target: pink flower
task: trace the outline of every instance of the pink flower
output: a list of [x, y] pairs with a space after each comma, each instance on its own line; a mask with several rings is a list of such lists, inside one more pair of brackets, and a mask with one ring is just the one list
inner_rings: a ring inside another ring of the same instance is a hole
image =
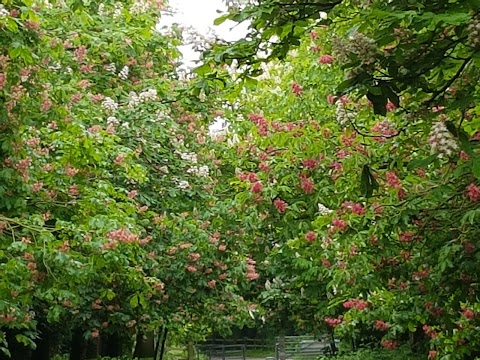
[[310, 194], [314, 192], [315, 187], [312, 181], [305, 176], [301, 176], [301, 187], [303, 191], [307, 194]]
[[386, 348], [391, 350], [395, 349], [398, 345], [399, 344], [395, 341], [389, 340], [382, 340], [381, 345]]
[[343, 231], [348, 227], [348, 223], [344, 220], [338, 218], [334, 218], [332, 221], [332, 224], [333, 228], [339, 231]]
[[32, 185], [32, 191], [35, 192], [39, 192], [43, 187], [43, 183], [41, 182], [37, 182]]
[[433, 360], [437, 358], [437, 351], [433, 350], [430, 350], [428, 355], [428, 359], [431, 360]]
[[308, 169], [311, 170], [315, 169], [318, 165], [318, 161], [314, 159], [303, 159], [302, 162], [303, 166]]
[[330, 55], [323, 55], [319, 57], [318, 62], [321, 64], [332, 64], [334, 60], [334, 58]]
[[475, 317], [475, 313], [470, 309], [463, 309], [462, 311], [462, 315], [467, 319], [473, 319]]
[[261, 182], [260, 181], [256, 181], [252, 186], [251, 188], [251, 192], [254, 193], [259, 193], [263, 191], [263, 186]]
[[208, 280], [207, 286], [210, 288], [215, 288], [216, 284], [216, 280], [210, 280], [209, 282]]
[[288, 204], [283, 200], [279, 199], [275, 199], [273, 203], [276, 208], [279, 211], [277, 212], [283, 213], [285, 212], [288, 206]]
[[201, 255], [198, 253], [190, 253], [188, 257], [190, 261], [196, 262], [197, 261], [201, 258]]
[[401, 180], [399, 178], [394, 172], [388, 171], [386, 174], [386, 180], [389, 186], [393, 188], [400, 189], [402, 188]]
[[329, 326], [334, 328], [335, 327], [339, 325], [342, 321], [341, 319], [337, 318], [324, 318], [325, 321]]
[[316, 31], [312, 30], [309, 34], [309, 35], [312, 40], [316, 40], [318, 37], [318, 33]]
[[317, 234], [313, 231], [310, 231], [306, 233], [305, 236], [306, 241], [311, 242], [312, 242], [317, 238]]
[[257, 174], [251, 172], [251, 173], [248, 174], [246, 178], [249, 182], [254, 183], [259, 181], [259, 179], [257, 175]]
[[388, 111], [392, 111], [396, 109], [396, 106], [390, 101], [388, 101], [386, 105], [386, 110]]
[[376, 320], [374, 324], [374, 328], [381, 331], [386, 331], [390, 328], [390, 324], [387, 323], [381, 320]]
[[132, 198], [134, 198], [138, 195], [138, 191], [136, 190], [132, 190], [127, 194], [128, 198], [134, 199]]
[[292, 92], [295, 96], [299, 96], [303, 94], [303, 89], [301, 85], [295, 82], [294, 81], [291, 85], [291, 90]]
[[70, 177], [72, 177], [76, 175], [79, 171], [79, 170], [70, 166], [67, 166], [65, 170], [66, 175]]
[[467, 186], [467, 197], [470, 201], [474, 201], [475, 202], [480, 200], [480, 188], [473, 183], [471, 183], [471, 184]]
[[218, 246], [218, 250], [221, 252], [227, 251], [226, 250], [227, 246], [224, 244], [222, 244]]
[[124, 154], [120, 154], [115, 158], [114, 163], [117, 165], [121, 165], [119, 164], [123, 163], [124, 159], [125, 159], [125, 155]]
[[79, 195], [79, 190], [78, 186], [74, 184], [69, 187], [68, 192], [70, 196], [75, 196]]
[[415, 234], [411, 232], [405, 232], [401, 234], [400, 234], [399, 238], [400, 242], [408, 243], [414, 241], [415, 239]]
[[270, 170], [268, 165], [265, 163], [263, 162], [259, 164], [259, 170], [266, 172], [268, 172]]
[[188, 265], [186, 268], [187, 271], [192, 273], [197, 271], [197, 267], [196, 267], [192, 265]]

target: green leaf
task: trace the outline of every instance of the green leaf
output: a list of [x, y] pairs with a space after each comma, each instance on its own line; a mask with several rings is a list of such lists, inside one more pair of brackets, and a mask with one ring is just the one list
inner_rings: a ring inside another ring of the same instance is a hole
[[383, 93], [379, 95], [374, 95], [370, 90], [367, 94], [367, 98], [372, 102], [374, 113], [380, 115], [385, 116], [387, 112], [386, 107], [387, 102], [387, 98]]
[[362, 170], [360, 186], [362, 193], [362, 195], [366, 197], [366, 198], [370, 198], [373, 194], [374, 189], [375, 191], [379, 186], [377, 182], [373, 176], [370, 169], [368, 165], [364, 165]]
[[480, 157], [474, 157], [472, 160], [472, 172], [474, 176], [478, 179], [480, 179]]
[[139, 299], [138, 295], [134, 295], [130, 300], [130, 304], [132, 308], [136, 308], [137, 307], [139, 303]]

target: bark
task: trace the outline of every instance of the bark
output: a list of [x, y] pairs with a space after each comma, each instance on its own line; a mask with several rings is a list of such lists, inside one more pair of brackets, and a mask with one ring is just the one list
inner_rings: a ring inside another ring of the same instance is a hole
[[145, 334], [139, 332], [137, 335], [137, 340], [134, 353], [134, 357], [143, 358], [153, 358], [155, 355], [154, 337], [154, 333], [152, 332]]

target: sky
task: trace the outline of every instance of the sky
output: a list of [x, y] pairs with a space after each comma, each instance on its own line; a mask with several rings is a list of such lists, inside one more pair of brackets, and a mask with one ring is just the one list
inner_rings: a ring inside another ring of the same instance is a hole
[[[223, 0], [169, 0], [169, 5], [176, 10], [174, 17], [164, 16], [159, 25], [170, 25], [174, 23], [187, 26], [191, 26], [203, 35], [207, 35], [211, 28], [219, 38], [230, 41], [236, 40], [243, 37], [246, 33], [247, 25], [243, 24], [239, 25], [236, 23], [228, 21], [219, 26], [214, 26], [213, 21], [222, 14], [216, 11], [226, 12], [226, 7]], [[185, 66], [194, 66], [193, 61], [199, 59], [199, 54], [194, 51], [190, 46], [184, 46], [179, 49], [183, 52]]]

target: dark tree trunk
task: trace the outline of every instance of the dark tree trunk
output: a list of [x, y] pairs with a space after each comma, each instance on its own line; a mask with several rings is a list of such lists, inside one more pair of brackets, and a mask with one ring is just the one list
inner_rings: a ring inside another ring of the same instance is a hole
[[153, 332], [145, 334], [139, 332], [137, 335], [137, 340], [135, 348], [134, 357], [143, 358], [153, 358], [155, 355], [154, 336]]
[[32, 353], [32, 360], [49, 360], [51, 355], [52, 343], [52, 332], [49, 327], [44, 325], [39, 325], [39, 337], [36, 343], [36, 349]]
[[165, 327], [160, 350], [160, 356], [159, 360], [163, 360], [166, 346], [166, 342], [168, 333], [168, 328]]
[[86, 359], [97, 359], [100, 355], [101, 352], [102, 336], [101, 336], [94, 338], [87, 341], [86, 348]]
[[86, 341], [83, 336], [83, 332], [78, 329], [73, 332], [71, 343], [70, 352], [70, 360], [85, 360], [86, 358]]
[[6, 359], [10, 360], [14, 359], [31, 360], [31, 349], [20, 343], [16, 340], [16, 335], [19, 334], [15, 331], [9, 330], [4, 330], [6, 338], [8, 344], [8, 348], [11, 354], [11, 357], [8, 357], [2, 353], [0, 353], [0, 359]]
[[122, 345], [121, 340], [119, 335], [115, 333], [115, 334], [106, 335], [103, 339], [102, 342], [102, 356], [113, 357], [117, 357], [122, 355]]

